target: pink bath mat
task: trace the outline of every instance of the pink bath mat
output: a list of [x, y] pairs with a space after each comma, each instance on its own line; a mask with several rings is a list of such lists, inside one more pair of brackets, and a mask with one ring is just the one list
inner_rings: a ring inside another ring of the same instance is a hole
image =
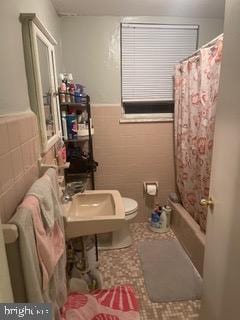
[[86, 294], [74, 293], [70, 294], [67, 301], [62, 309], [62, 320], [140, 320], [138, 302], [131, 286], [117, 286], [110, 289], [99, 290], [95, 291], [90, 294]]

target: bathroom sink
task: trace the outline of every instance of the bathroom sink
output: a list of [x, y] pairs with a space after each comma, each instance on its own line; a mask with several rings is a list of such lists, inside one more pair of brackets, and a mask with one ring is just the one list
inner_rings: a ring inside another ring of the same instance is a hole
[[67, 203], [63, 204], [65, 225], [66, 238], [74, 238], [80, 236], [109, 232], [120, 229], [125, 220], [125, 212], [121, 195], [117, 190], [90, 190], [83, 193], [78, 193], [73, 196], [72, 200]]

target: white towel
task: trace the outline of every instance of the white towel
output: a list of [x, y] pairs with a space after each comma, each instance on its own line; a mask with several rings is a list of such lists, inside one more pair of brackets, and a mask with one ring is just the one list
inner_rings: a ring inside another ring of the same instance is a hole
[[47, 177], [48, 175], [50, 179], [55, 193], [57, 197], [59, 197], [59, 193], [58, 180], [57, 169], [53, 168], [49, 168], [46, 172], [45, 174]]
[[58, 196], [54, 190], [51, 180], [53, 176], [53, 174], [51, 170], [50, 175], [48, 173], [50, 169], [44, 175], [44, 176], [34, 182], [27, 194], [32, 195], [38, 198], [41, 210], [42, 217], [45, 229], [48, 230], [46, 229], [52, 230], [54, 225], [55, 220], [60, 216], [62, 216], [62, 211]]

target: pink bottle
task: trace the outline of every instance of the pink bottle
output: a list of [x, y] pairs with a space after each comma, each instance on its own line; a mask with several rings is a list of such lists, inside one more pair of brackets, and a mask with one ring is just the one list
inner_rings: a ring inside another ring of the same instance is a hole
[[60, 91], [59, 89], [60, 93], [60, 102], [62, 103], [66, 102], [66, 88], [67, 90], [65, 82], [62, 82], [60, 86]]

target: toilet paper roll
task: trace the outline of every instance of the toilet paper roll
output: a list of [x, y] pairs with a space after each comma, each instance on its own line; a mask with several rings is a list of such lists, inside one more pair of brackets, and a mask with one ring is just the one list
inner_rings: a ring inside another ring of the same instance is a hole
[[148, 190], [146, 190], [148, 195], [155, 196], [157, 193], [157, 186], [154, 184], [148, 184], [146, 189]]

